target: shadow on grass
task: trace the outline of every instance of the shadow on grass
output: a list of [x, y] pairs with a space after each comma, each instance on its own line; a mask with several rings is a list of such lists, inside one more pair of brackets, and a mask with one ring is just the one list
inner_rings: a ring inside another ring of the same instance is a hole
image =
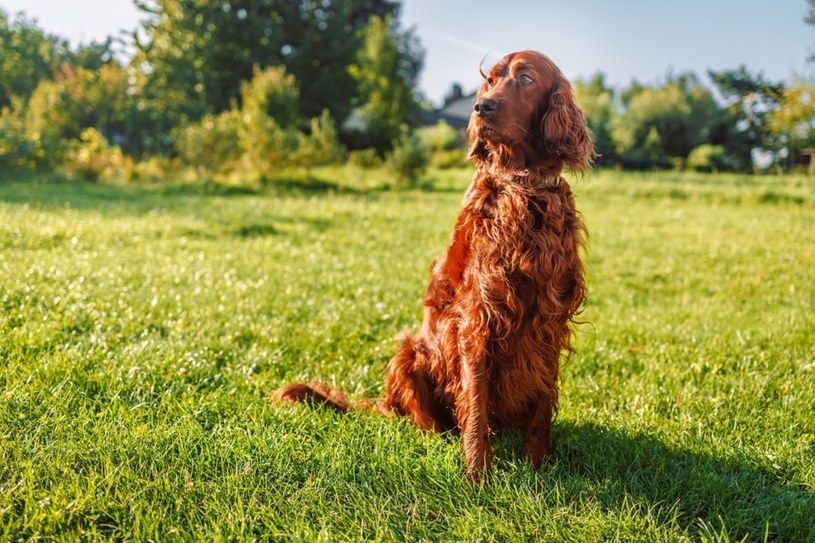
[[[193, 226], [177, 225], [173, 232], [179, 236], [201, 239], [214, 239], [225, 234], [246, 240], [279, 235], [284, 232], [283, 225], [305, 226], [321, 233], [332, 227], [333, 222], [329, 217], [311, 216], [289, 216], [285, 213], [276, 213], [274, 199], [278, 197], [307, 198], [323, 194], [328, 198], [334, 193], [363, 194], [314, 177], [294, 176], [282, 178], [262, 187], [223, 184], [215, 181], [134, 183], [122, 185], [81, 182], [53, 174], [30, 174], [14, 179], [0, 179], [0, 202], [56, 212], [67, 210], [95, 213], [111, 217], [143, 217], [155, 213], [166, 216], [193, 218], [199, 222]], [[266, 195], [269, 205], [261, 204], [267, 211], [260, 217], [240, 214], [236, 216], [234, 210], [242, 208], [241, 198], [249, 198]], [[228, 199], [234, 202], [224, 214], [214, 199]]]
[[[264, 182], [261, 186], [228, 184], [212, 180], [133, 183], [118, 185], [77, 181], [57, 174], [24, 173], [13, 177], [5, 176], [0, 179], [0, 202], [56, 208], [67, 208], [119, 214], [124, 213], [139, 215], [158, 209], [170, 212], [189, 214], [184, 208], [194, 204], [195, 198], [238, 198], [270, 194], [280, 196], [309, 196], [334, 193], [349, 194], [363, 194], [382, 191], [374, 190], [360, 190], [306, 174], [286, 174]], [[250, 226], [246, 232], [240, 231], [236, 235], [258, 235], [257, 229]]]
[[590, 424], [577, 424], [558, 422], [555, 426], [555, 461], [548, 475], [580, 493], [588, 493], [608, 510], [619, 510], [626, 503], [646, 502], [648, 508], [676, 510], [683, 525], [694, 525], [699, 518], [714, 526], [721, 523], [729, 534], [754, 540], [762, 540], [767, 529], [770, 540], [791, 541], [815, 541], [815, 492], [795, 482], [779, 467], [762, 466], [748, 459], [727, 459], [708, 454], [675, 449], [653, 437], [645, 435], [632, 435]]
[[182, 199], [193, 197], [240, 197], [256, 195], [261, 191], [253, 187], [228, 185], [213, 181], [152, 183], [132, 183], [120, 185], [83, 182], [55, 174], [25, 174], [13, 179], [5, 178], [0, 183], [0, 201], [15, 204], [41, 205], [45, 207], [70, 208], [80, 210], [96, 210], [102, 212], [115, 208], [118, 213], [124, 211], [135, 214], [142, 214], [158, 207], [171, 208]]
[[340, 184], [336, 182], [320, 178], [310, 174], [301, 174], [292, 173], [276, 176], [263, 182], [265, 187], [277, 193], [298, 193], [308, 195], [328, 193], [362, 194], [372, 192], [382, 192], [377, 190], [363, 190], [353, 187]]

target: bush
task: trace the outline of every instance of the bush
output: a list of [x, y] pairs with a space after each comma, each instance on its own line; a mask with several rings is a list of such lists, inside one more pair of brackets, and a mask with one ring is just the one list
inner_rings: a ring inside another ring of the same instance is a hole
[[65, 65], [56, 75], [55, 80], [44, 80], [37, 86], [28, 102], [26, 110], [26, 122], [29, 133], [45, 141], [54, 140], [77, 140], [86, 128], [93, 127], [105, 132], [109, 137], [115, 130], [124, 131], [129, 105], [131, 100], [127, 92], [129, 85], [128, 73], [113, 63], [108, 63], [97, 72]]
[[430, 153], [416, 133], [404, 133], [401, 138], [394, 143], [393, 149], [389, 156], [389, 162], [391, 167], [394, 171], [401, 182], [411, 187], [416, 186], [420, 177], [424, 172], [429, 164], [430, 158]]
[[295, 159], [298, 165], [309, 169], [315, 166], [340, 162], [343, 158], [344, 153], [338, 142], [337, 131], [328, 110], [323, 110], [321, 117], [310, 119], [310, 134], [299, 134], [298, 148]]
[[239, 172], [263, 179], [268, 179], [291, 167], [301, 166], [309, 169], [318, 165], [339, 162], [345, 153], [338, 143], [337, 131], [327, 109], [319, 117], [310, 120], [307, 134], [297, 130], [298, 89], [294, 77], [286, 74], [283, 66], [256, 72], [252, 80], [241, 85], [242, 104], [240, 110], [235, 107], [218, 115], [209, 115], [194, 123], [190, 123], [173, 133], [176, 150], [184, 163], [198, 168], [211, 175]]
[[350, 164], [365, 169], [371, 169], [380, 166], [382, 163], [382, 159], [379, 155], [376, 150], [372, 148], [364, 149], [349, 152], [348, 163]]
[[689, 154], [686, 163], [687, 168], [697, 171], [711, 172], [723, 169], [727, 169], [726, 152], [724, 147], [720, 145], [703, 144], [693, 149]]
[[23, 120], [18, 116], [13, 114], [7, 109], [3, 109], [0, 113], [0, 169], [6, 170], [24, 168], [32, 168], [39, 165], [42, 157], [37, 141], [31, 138], [26, 131]]
[[81, 133], [79, 142], [73, 142], [64, 167], [67, 174], [85, 181], [95, 182], [101, 179], [104, 175], [108, 175], [130, 179], [133, 169], [131, 160], [123, 154], [119, 146], [111, 146], [103, 135], [94, 128], [88, 128]]
[[299, 90], [295, 76], [287, 74], [284, 66], [276, 66], [261, 70], [255, 67], [252, 80], [241, 83], [241, 111], [253, 116], [266, 115], [274, 119], [277, 125], [284, 128], [292, 127], [297, 123], [299, 106]]
[[171, 178], [178, 177], [181, 167], [178, 158], [174, 159], [161, 155], [152, 155], [141, 160], [134, 165], [133, 180], [138, 181], [159, 181]]
[[293, 128], [286, 128], [281, 126], [272, 118], [262, 112], [245, 112], [241, 115], [240, 132], [240, 148], [243, 154], [244, 167], [253, 173], [265, 178], [280, 172], [295, 164], [295, 154], [299, 144], [298, 132]]
[[230, 110], [217, 115], [207, 115], [197, 122], [188, 124], [173, 131], [172, 135], [177, 153], [184, 163], [201, 169], [210, 174], [221, 173], [230, 171], [236, 167], [242, 153], [241, 141], [242, 129], [241, 125], [242, 121], [240, 114], [236, 111]]
[[424, 147], [430, 152], [430, 164], [435, 167], [442, 168], [458, 167], [464, 165], [466, 154], [466, 141], [458, 131], [442, 120], [432, 127], [426, 127], [418, 130], [418, 135]]

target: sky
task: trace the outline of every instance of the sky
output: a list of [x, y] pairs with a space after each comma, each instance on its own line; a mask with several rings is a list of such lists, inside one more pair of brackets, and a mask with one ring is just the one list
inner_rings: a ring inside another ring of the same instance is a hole
[[[603, 71], [608, 83], [620, 89], [635, 79], [642, 83], [660, 83], [670, 73], [693, 71], [704, 78], [707, 70], [735, 69], [741, 64], [773, 81], [815, 76], [815, 63], [807, 63], [807, 57], [815, 53], [815, 26], [803, 23], [808, 4], [806, 0], [411, 0], [403, 0], [401, 20], [404, 28], [414, 27], [425, 50], [424, 67], [419, 83], [422, 94], [437, 105], [456, 81], [468, 92], [479, 85], [478, 67], [483, 57], [494, 61], [503, 54], [522, 49], [535, 49], [551, 57], [569, 79], [586, 78]], [[38, 21], [39, 27], [77, 43], [98, 40], [138, 26], [141, 15], [130, 0], [0, 0], [0, 8], [12, 14], [22, 10]]]

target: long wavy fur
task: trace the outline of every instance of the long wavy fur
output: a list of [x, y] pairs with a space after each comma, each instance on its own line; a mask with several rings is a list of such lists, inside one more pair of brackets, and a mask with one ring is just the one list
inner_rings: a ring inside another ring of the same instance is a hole
[[[318, 383], [294, 383], [276, 392], [281, 401], [309, 400], [339, 409], [368, 408], [410, 417], [418, 426], [431, 431], [460, 430], [469, 478], [482, 477], [489, 463], [491, 431], [514, 426], [522, 428], [526, 437], [526, 458], [537, 467], [550, 452], [550, 428], [558, 403], [558, 375], [561, 362], [573, 352], [571, 324], [587, 294], [581, 252], [587, 235], [568, 182], [560, 176], [564, 167], [581, 173], [590, 167], [594, 153], [584, 115], [574, 101], [572, 89], [549, 58], [527, 51], [507, 56], [491, 73], [494, 84], [480, 88], [476, 101], [488, 97], [496, 103], [494, 118], [473, 114], [469, 129], [471, 145], [469, 156], [478, 167], [463, 199], [448, 250], [431, 265], [422, 325], [416, 333], [402, 333], [397, 352], [388, 367], [384, 400], [351, 404], [343, 394]], [[540, 83], [535, 99], [517, 103], [520, 89], [509, 77], [517, 62], [531, 67]]]

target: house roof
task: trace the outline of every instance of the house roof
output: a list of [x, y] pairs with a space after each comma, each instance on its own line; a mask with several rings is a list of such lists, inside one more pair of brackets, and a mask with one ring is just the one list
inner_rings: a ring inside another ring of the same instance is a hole
[[451, 126], [455, 128], [466, 128], [468, 124], [470, 115], [472, 111], [475, 93], [455, 98], [447, 101], [444, 106], [432, 112], [426, 112], [422, 117], [423, 124], [434, 124], [441, 120], [445, 121]]
[[[432, 111], [421, 110], [415, 112], [421, 125], [434, 125], [440, 121], [444, 121], [455, 129], [465, 129], [468, 125], [475, 97], [475, 92], [468, 95], [449, 98], [442, 107]], [[367, 127], [367, 122], [361, 114], [359, 108], [355, 108], [342, 124], [342, 131], [365, 131]]]

